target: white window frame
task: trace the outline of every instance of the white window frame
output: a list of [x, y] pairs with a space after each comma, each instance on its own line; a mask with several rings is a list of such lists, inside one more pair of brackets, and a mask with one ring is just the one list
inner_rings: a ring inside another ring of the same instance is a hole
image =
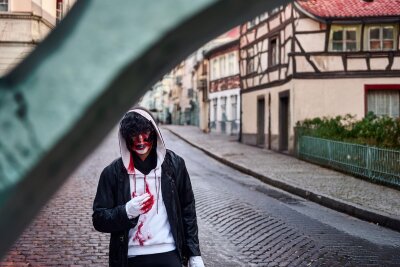
[[238, 101], [238, 95], [232, 95], [230, 101], [231, 99], [231, 119], [232, 121], [236, 121], [238, 116], [237, 117]]
[[64, 4], [62, 0], [61, 1], [57, 1], [56, 4], [56, 22], [58, 23], [63, 19], [64, 15]]
[[[273, 67], [280, 64], [279, 56], [280, 54], [279, 48], [280, 50], [279, 38], [276, 36], [275, 36], [271, 38], [269, 42], [269, 55], [268, 55], [270, 59], [269, 63], [269, 67]], [[272, 51], [272, 44], [274, 40], [275, 42], [275, 51], [276, 52]]]
[[219, 78], [222, 78], [227, 76], [226, 73], [226, 59], [224, 55], [219, 57], [219, 68], [220, 72], [219, 74]]
[[216, 58], [212, 59], [211, 64], [211, 70], [210, 77], [211, 75], [210, 79], [213, 80], [217, 79], [218, 77], [218, 60], [219, 59]]
[[[329, 51], [334, 52], [351, 52], [360, 51], [360, 38], [361, 26], [359, 25], [332, 25], [330, 32], [329, 41]], [[346, 32], [348, 31], [355, 31], [356, 33], [356, 49], [354, 50], [347, 50], [347, 45]], [[343, 49], [341, 50], [334, 50], [333, 47], [333, 33], [338, 31], [342, 31], [343, 37], [342, 41], [342, 45]]]
[[235, 52], [233, 52], [228, 54], [228, 76], [231, 76], [235, 74], [236, 73], [235, 60], [236, 59]]
[[[398, 34], [398, 26], [394, 24], [377, 24], [375, 25], [369, 25], [365, 27], [365, 31], [364, 35], [365, 37], [365, 42], [364, 44], [368, 51], [391, 51], [396, 50], [397, 46]], [[391, 27], [393, 30], [393, 39], [389, 39], [393, 41], [393, 48], [389, 49], [385, 49], [383, 46], [384, 39], [383, 38], [383, 29], [387, 27]], [[379, 29], [379, 36], [380, 48], [376, 49], [372, 49], [371, 46], [370, 31], [373, 29]]]

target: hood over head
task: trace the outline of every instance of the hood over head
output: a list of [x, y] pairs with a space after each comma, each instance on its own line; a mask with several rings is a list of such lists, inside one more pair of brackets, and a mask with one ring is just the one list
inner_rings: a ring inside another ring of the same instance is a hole
[[[166, 153], [166, 148], [160, 130], [157, 125], [149, 111], [143, 108], [137, 107], [130, 110], [125, 114], [124, 118], [128, 113], [134, 112], [142, 116], [149, 121], [150, 121], [155, 130], [157, 138], [156, 146], [157, 145], [156, 151], [157, 155], [157, 164], [156, 168], [160, 167], [164, 160]], [[130, 174], [134, 174], [133, 159], [131, 153], [128, 149], [126, 144], [126, 140], [124, 138], [121, 133], [121, 124], [122, 120], [121, 120], [119, 129], [118, 134], [120, 147], [120, 151], [123, 163], [129, 175]]]

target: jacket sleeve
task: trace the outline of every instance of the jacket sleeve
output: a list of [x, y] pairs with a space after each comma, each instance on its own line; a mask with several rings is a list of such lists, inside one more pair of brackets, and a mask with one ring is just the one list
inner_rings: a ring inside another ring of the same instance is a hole
[[198, 229], [196, 213], [195, 205], [195, 201], [190, 179], [188, 172], [186, 168], [184, 160], [180, 157], [179, 172], [178, 176], [181, 181], [179, 196], [181, 208], [182, 216], [183, 229], [184, 233], [186, 250], [189, 257], [194, 256], [201, 256], [198, 235]]
[[102, 232], [109, 233], [127, 230], [134, 227], [137, 223], [137, 219], [129, 219], [126, 212], [125, 205], [117, 205], [116, 201], [118, 192], [117, 183], [118, 181], [114, 171], [112, 169], [112, 164], [111, 166], [106, 167], [101, 174], [98, 185], [96, 194], [93, 205], [93, 212], [92, 219], [94, 228], [98, 231]]

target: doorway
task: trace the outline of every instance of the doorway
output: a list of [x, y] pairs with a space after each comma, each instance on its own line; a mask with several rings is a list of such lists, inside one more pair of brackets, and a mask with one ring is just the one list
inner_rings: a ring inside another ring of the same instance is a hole
[[289, 109], [290, 103], [290, 93], [289, 91], [285, 91], [280, 93], [279, 94], [279, 150], [282, 151], [288, 151], [289, 127], [290, 115]]
[[265, 142], [265, 100], [264, 95], [262, 98], [258, 98], [257, 103], [257, 145], [260, 146], [264, 146]]

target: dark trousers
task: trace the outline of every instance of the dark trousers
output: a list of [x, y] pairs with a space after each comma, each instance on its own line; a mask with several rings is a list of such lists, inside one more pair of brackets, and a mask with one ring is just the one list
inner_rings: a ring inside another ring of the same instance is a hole
[[136, 256], [134, 257], [128, 258], [128, 266], [131, 267], [181, 267], [182, 265], [179, 258], [178, 254], [176, 250], [168, 252], [155, 254], [153, 254]]

